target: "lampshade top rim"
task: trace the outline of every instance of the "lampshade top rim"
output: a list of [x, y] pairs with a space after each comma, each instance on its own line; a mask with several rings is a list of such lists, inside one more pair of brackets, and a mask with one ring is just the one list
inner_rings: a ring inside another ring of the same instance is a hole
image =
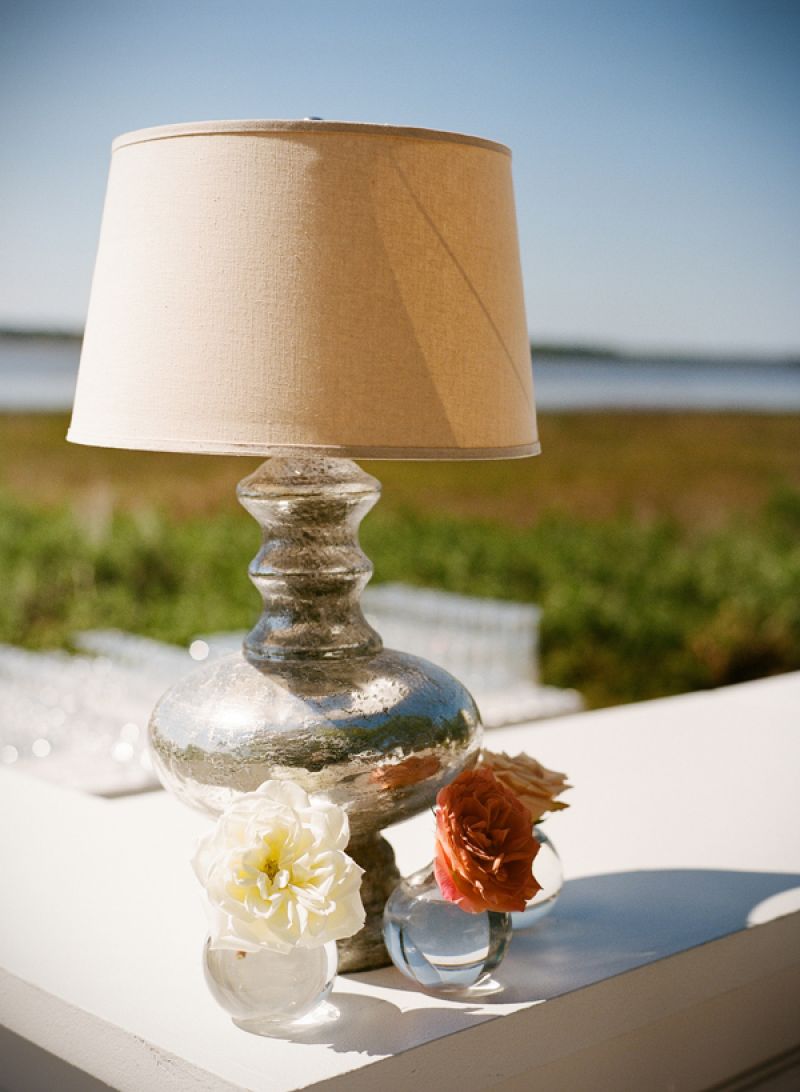
[[191, 122], [150, 127], [121, 134], [112, 143], [112, 153], [126, 146], [152, 141], [198, 136], [233, 135], [257, 135], [275, 133], [312, 133], [316, 134], [349, 133], [368, 136], [393, 137], [471, 145], [510, 156], [511, 150], [504, 144], [481, 137], [449, 131], [383, 124], [319, 120], [247, 119]]

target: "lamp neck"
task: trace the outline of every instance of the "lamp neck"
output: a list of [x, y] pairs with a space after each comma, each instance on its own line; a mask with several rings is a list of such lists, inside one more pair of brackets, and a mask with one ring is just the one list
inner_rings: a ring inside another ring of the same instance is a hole
[[361, 610], [360, 596], [374, 569], [357, 541], [359, 523], [380, 497], [380, 483], [349, 459], [293, 456], [270, 458], [237, 485], [239, 501], [262, 527], [262, 546], [248, 568], [250, 577], [262, 596], [264, 608], [260, 619], [244, 640], [244, 653], [251, 662], [342, 659], [373, 655], [382, 649], [382, 640], [366, 621]]

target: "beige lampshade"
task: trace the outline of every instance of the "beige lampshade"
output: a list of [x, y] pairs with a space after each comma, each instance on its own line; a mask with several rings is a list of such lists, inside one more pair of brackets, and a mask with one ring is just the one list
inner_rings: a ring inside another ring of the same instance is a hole
[[69, 440], [83, 444], [154, 450], [265, 455], [301, 451], [376, 458], [494, 458], [535, 454], [539, 450], [508, 148], [483, 139], [429, 130], [319, 121], [229, 121], [167, 126], [126, 134], [115, 141]]

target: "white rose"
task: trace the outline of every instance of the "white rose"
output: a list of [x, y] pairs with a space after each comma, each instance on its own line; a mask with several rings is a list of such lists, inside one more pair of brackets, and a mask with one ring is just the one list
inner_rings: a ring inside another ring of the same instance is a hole
[[292, 782], [272, 780], [236, 800], [220, 817], [214, 829], [199, 841], [192, 863], [196, 875], [205, 888], [208, 900], [211, 940], [213, 947], [250, 951], [266, 948], [286, 953], [296, 946], [311, 948], [355, 934], [364, 924], [365, 914], [360, 894], [362, 870], [344, 851], [349, 839], [349, 822], [343, 809], [327, 801], [311, 802], [305, 791]]

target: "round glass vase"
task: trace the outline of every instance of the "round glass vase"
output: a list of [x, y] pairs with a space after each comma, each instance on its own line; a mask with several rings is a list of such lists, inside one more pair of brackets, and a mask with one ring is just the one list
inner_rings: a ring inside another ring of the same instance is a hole
[[533, 863], [533, 873], [541, 888], [526, 905], [524, 910], [510, 914], [513, 931], [519, 931], [529, 929], [537, 924], [551, 912], [564, 884], [563, 866], [556, 848], [544, 830], [540, 822], [534, 825], [534, 836], [540, 846]]
[[386, 903], [383, 928], [384, 942], [394, 965], [405, 975], [425, 988], [441, 993], [458, 993], [486, 988], [492, 972], [503, 959], [511, 937], [510, 914], [490, 912], [469, 913], [444, 898], [436, 882], [432, 865], [399, 882]]
[[335, 940], [315, 948], [294, 947], [287, 954], [263, 948], [255, 952], [213, 947], [210, 936], [205, 942], [203, 963], [206, 981], [212, 996], [240, 1028], [256, 1034], [271, 1035], [298, 1024], [316, 1023], [315, 1017], [323, 1018], [326, 1000], [332, 989], [337, 970], [337, 948]]

